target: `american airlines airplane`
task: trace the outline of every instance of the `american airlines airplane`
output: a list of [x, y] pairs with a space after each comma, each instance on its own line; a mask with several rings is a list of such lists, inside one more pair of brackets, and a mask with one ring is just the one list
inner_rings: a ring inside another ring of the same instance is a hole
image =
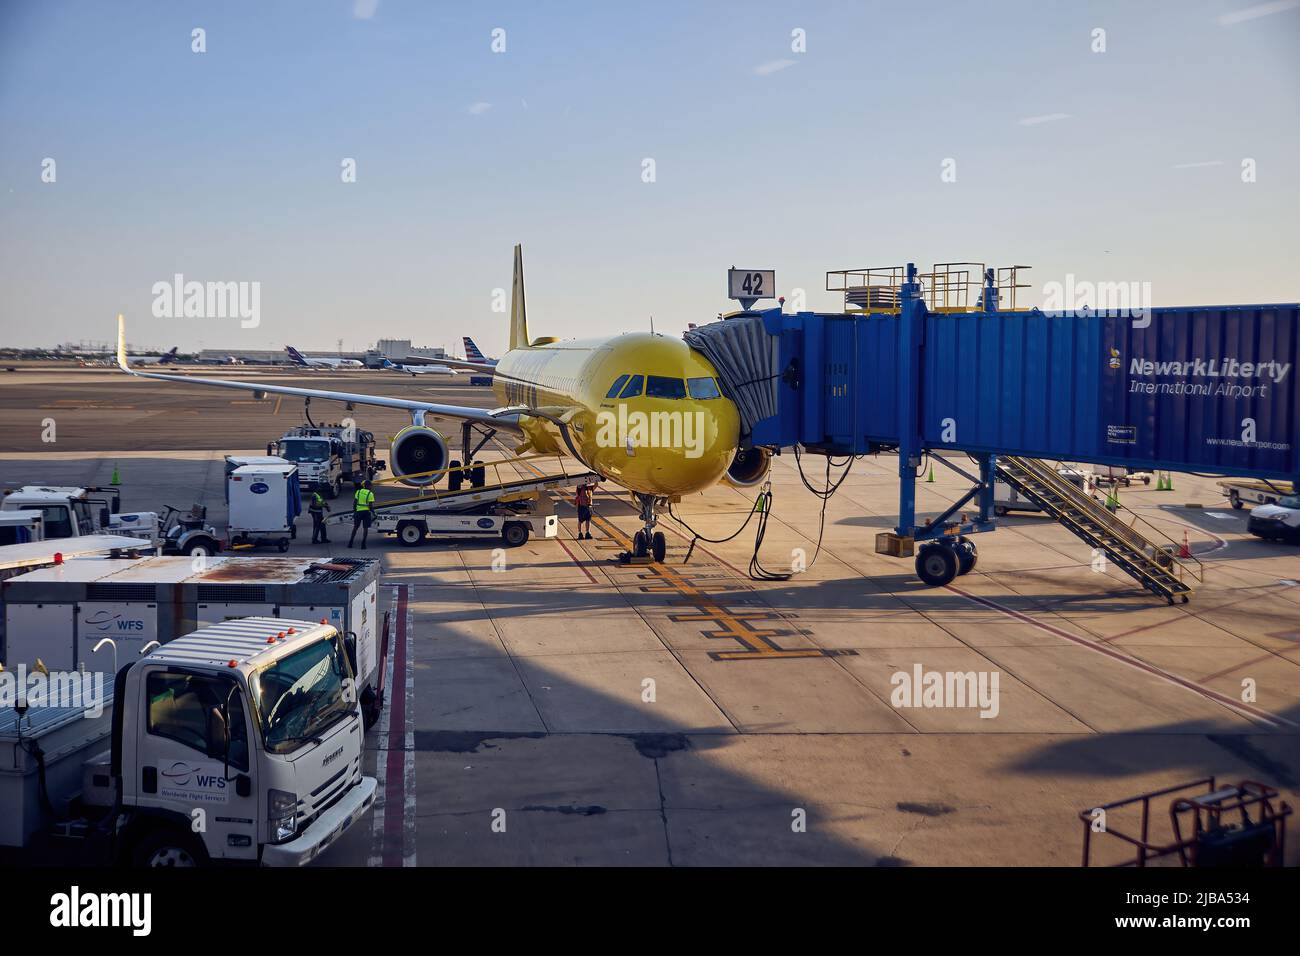
[[431, 417], [446, 418], [517, 437], [516, 453], [564, 454], [631, 492], [637, 502], [643, 527], [634, 538], [634, 553], [663, 561], [666, 546], [663, 533], [655, 530], [658, 510], [673, 498], [705, 490], [721, 480], [743, 488], [763, 482], [771, 463], [767, 450], [740, 448], [740, 416], [734, 403], [720, 392], [716, 367], [680, 339], [642, 332], [560, 342], [550, 337], [530, 338], [526, 315], [521, 246], [515, 246], [509, 349], [494, 366], [479, 366], [480, 371], [494, 370], [493, 388], [502, 407], [490, 409], [320, 389], [311, 389], [252, 382], [176, 376], [132, 369], [125, 353], [125, 321], [119, 316], [118, 363], [123, 370], [140, 377], [243, 390], [262, 396], [272, 393], [408, 411], [412, 422], [393, 437], [390, 452], [391, 473], [416, 487], [433, 483], [451, 459], [446, 439], [425, 421]]

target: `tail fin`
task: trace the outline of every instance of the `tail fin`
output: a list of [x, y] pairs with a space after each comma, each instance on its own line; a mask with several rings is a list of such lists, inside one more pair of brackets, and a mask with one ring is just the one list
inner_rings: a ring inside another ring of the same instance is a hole
[[467, 360], [474, 362], [483, 362], [487, 360], [484, 355], [469, 336], [463, 336], [463, 342]]
[[302, 355], [292, 345], [288, 345], [283, 348], [295, 365], [302, 365], [304, 366], [308, 364]]
[[510, 350], [528, 347], [530, 341], [527, 327], [522, 256], [522, 246], [517, 244], [514, 248], [514, 268], [511, 305]]

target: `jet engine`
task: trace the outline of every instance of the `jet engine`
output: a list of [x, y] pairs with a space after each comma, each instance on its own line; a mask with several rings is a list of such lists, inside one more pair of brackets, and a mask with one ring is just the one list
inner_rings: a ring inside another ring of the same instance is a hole
[[760, 447], [738, 449], [723, 478], [726, 483], [736, 488], [745, 488], [757, 485], [765, 479], [770, 469], [771, 451]]
[[[443, 436], [433, 429], [423, 425], [411, 425], [404, 428], [393, 438], [390, 449], [390, 468], [394, 477], [402, 478], [404, 484], [414, 487], [421, 487], [433, 484], [441, 475], [423, 475], [422, 473], [441, 470], [447, 466], [449, 459], [448, 446]], [[421, 475], [415, 478], [405, 478], [406, 475]]]

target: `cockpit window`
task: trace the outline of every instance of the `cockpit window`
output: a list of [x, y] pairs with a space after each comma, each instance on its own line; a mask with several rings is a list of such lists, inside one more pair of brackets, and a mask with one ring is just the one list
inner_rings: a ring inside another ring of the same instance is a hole
[[700, 377], [687, 380], [691, 398], [701, 400], [715, 399], [720, 397], [720, 392], [716, 383], [712, 377]]
[[626, 373], [618, 377], [610, 388], [605, 397], [608, 398], [615, 398], [623, 387], [629, 377]]
[[643, 376], [639, 375], [635, 375], [630, 377], [626, 385], [620, 394], [620, 398], [628, 398], [640, 396], [642, 392]]
[[647, 376], [646, 393], [647, 397], [670, 399], [685, 399], [686, 391], [683, 379], [651, 375]]

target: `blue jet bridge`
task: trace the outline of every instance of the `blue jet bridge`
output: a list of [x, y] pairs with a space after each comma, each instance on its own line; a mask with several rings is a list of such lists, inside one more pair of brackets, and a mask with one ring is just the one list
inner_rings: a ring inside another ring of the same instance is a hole
[[[746, 447], [773, 451], [794, 446], [833, 457], [897, 451], [900, 483], [898, 526], [877, 538], [877, 551], [915, 559], [921, 580], [939, 586], [974, 567], [976, 548], [968, 536], [995, 529], [994, 479], [1006, 482], [1163, 598], [1186, 600], [1191, 588], [1176, 548], [1151, 541], [1041, 460], [1087, 462], [1139, 471], [1182, 471], [1300, 483], [1300, 391], [1295, 387], [1300, 304], [1159, 308], [1141, 307], [1053, 312], [1013, 307], [1019, 266], [995, 270], [958, 262], [919, 275], [915, 265], [828, 273], [827, 290], [844, 292], [844, 313], [749, 310], [686, 333], [687, 342], [714, 360], [728, 394], [740, 407]], [[928, 458], [969, 478], [971, 489], [941, 515], [919, 525], [915, 515], [916, 485]], [[967, 453], [975, 474], [965, 472], [945, 452]]]

